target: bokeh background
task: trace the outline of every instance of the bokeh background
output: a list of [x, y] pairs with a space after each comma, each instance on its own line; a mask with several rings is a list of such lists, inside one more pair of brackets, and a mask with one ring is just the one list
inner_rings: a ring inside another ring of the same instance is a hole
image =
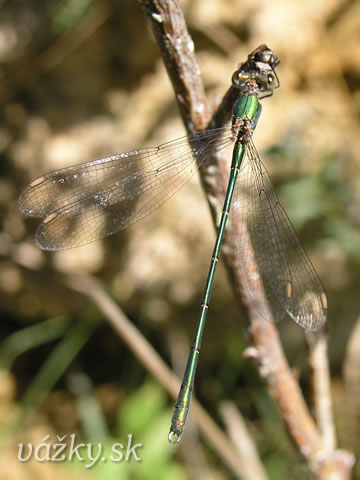
[[[63, 286], [62, 277], [73, 272], [94, 274], [105, 283], [107, 291], [177, 373], [182, 373], [196, 318], [215, 235], [207, 205], [197, 175], [162, 208], [127, 230], [105, 240], [76, 249], [52, 254], [39, 251], [33, 240], [38, 221], [24, 218], [17, 210], [16, 200], [23, 187], [37, 176], [54, 169], [160, 143], [184, 135], [172, 89], [140, 4], [124, 0], [5, 0], [0, 3], [0, 172], [0, 301], [1, 423], [5, 432], [1, 450], [0, 478], [112, 478], [133, 479], [234, 478], [212, 451], [208, 450], [192, 429], [177, 450], [166, 443], [173, 401], [133, 356], [93, 305], [83, 296]], [[263, 103], [263, 112], [254, 140], [280, 197], [325, 286], [329, 299], [329, 347], [332, 392], [339, 445], [359, 454], [360, 423], [359, 326], [360, 205], [359, 201], [360, 165], [360, 1], [345, 0], [303, 1], [271, 0], [190, 0], [182, 2], [208, 96], [214, 108], [227, 89], [234, 70], [259, 43], [266, 43], [282, 59], [278, 72], [282, 87]], [[219, 406], [223, 400], [233, 399], [244, 416], [270, 479], [305, 479], [310, 477], [284, 431], [284, 427], [252, 364], [241, 356], [247, 344], [241, 326], [241, 320], [220, 261], [216, 278], [196, 383], [196, 395], [220, 424]], [[101, 438], [103, 443], [126, 442], [129, 432], [144, 445], [142, 463], [103, 464], [89, 470], [77, 462], [23, 464], [17, 460], [17, 445], [21, 442], [39, 445], [48, 434], [52, 439], [73, 433], [86, 442]], [[306, 351], [302, 331], [286, 319], [278, 325], [290, 364], [297, 369], [306, 393]], [[185, 443], [195, 441], [198, 455], [191, 455]], [[19, 432], [8, 427], [16, 419]]]

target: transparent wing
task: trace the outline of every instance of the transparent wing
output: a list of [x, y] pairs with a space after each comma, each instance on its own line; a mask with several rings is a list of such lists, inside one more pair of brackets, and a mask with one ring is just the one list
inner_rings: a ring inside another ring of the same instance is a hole
[[164, 203], [185, 184], [204, 161], [214, 152], [224, 147], [233, 141], [231, 137], [231, 127], [195, 132], [187, 137], [180, 138], [153, 148], [148, 148], [117, 155], [51, 172], [38, 178], [28, 185], [19, 197], [18, 206], [21, 212], [29, 216], [44, 218], [36, 233], [36, 244], [44, 250], [61, 250], [86, 244], [123, 229], [147, 215]]
[[[265, 305], [259, 305], [259, 297], [270, 306], [275, 320], [279, 320], [287, 313], [298, 324], [306, 330], [316, 331], [326, 322], [327, 308], [327, 298], [319, 278], [310, 260], [301, 244], [289, 219], [279, 201], [267, 172], [259, 157], [251, 139], [247, 148], [247, 154], [240, 170], [235, 192], [232, 212], [236, 228], [237, 259], [243, 274], [249, 295], [256, 300], [260, 312], [266, 312]], [[250, 248], [241, 238], [247, 231], [251, 240]], [[260, 294], [257, 289], [263, 289], [266, 299]]]

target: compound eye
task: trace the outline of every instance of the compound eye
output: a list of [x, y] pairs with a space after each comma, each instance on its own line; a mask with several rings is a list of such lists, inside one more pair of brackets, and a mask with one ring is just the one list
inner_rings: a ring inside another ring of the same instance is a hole
[[261, 60], [262, 62], [270, 64], [271, 62], [272, 55], [268, 52], [270, 51], [264, 51], [263, 53], [262, 51]]
[[240, 70], [236, 70], [238, 71], [235, 71], [232, 77], [232, 83], [233, 87], [238, 88], [242, 88], [251, 77], [250, 77], [249, 73]]
[[240, 77], [241, 73], [237, 70], [238, 71], [235, 71], [232, 77], [232, 84], [235, 88], [239, 88], [240, 86]]
[[268, 83], [270, 86], [274, 83], [275, 79], [273, 74], [271, 72], [269, 75], [268, 73], [267, 79]]

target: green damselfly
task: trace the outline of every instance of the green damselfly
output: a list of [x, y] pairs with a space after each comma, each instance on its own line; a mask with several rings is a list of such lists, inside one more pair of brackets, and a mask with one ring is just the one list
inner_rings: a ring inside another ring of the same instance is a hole
[[177, 443], [181, 438], [189, 409], [202, 337], [216, 268], [228, 215], [232, 215], [238, 228], [236, 246], [240, 269], [244, 259], [241, 236], [245, 234], [250, 236], [252, 247], [252, 269], [256, 282], [250, 282], [244, 270], [244, 280], [250, 299], [254, 294], [254, 285], [259, 285], [265, 295], [265, 300], [272, 310], [274, 319], [278, 320], [287, 314], [299, 325], [309, 331], [316, 331], [325, 324], [327, 312], [327, 298], [317, 274], [277, 197], [267, 172], [253, 144], [252, 135], [261, 114], [260, 98], [271, 96], [279, 84], [276, 68], [279, 63], [277, 56], [264, 44], [253, 51], [233, 75], [232, 84], [240, 93], [234, 108], [231, 126], [201, 131], [156, 147], [137, 150], [62, 169], [43, 175], [28, 185], [19, 197], [18, 204], [20, 211], [26, 215], [43, 218], [36, 232], [36, 243], [41, 249], [53, 251], [77, 247], [107, 236], [127, 227], [149, 214], [165, 202], [188, 181], [198, 168], [206, 162], [209, 156], [229, 145], [234, 144], [230, 176], [195, 333], [182, 384], [174, 410], [169, 437], [170, 443]]

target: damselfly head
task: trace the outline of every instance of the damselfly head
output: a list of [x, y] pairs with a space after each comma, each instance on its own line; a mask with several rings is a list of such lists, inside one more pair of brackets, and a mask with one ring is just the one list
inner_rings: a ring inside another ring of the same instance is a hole
[[272, 95], [274, 88], [278, 88], [280, 84], [275, 70], [280, 62], [277, 56], [273, 51], [263, 44], [258, 47], [252, 52], [249, 55], [247, 61], [240, 65], [237, 71], [235, 71], [232, 77], [232, 83], [235, 88], [243, 89], [252, 83], [255, 79], [261, 98]]

